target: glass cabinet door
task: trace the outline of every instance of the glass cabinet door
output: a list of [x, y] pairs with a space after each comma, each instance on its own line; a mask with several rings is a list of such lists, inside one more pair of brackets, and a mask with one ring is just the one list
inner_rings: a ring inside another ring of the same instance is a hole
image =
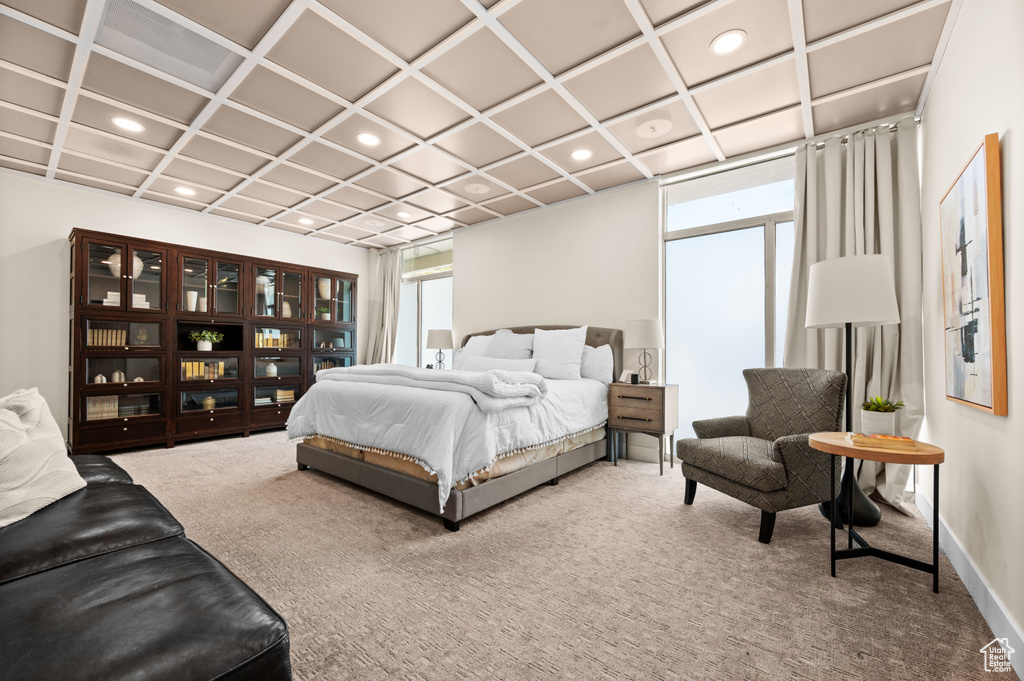
[[292, 272], [282, 271], [280, 311], [280, 317], [284, 319], [289, 319], [293, 318], [298, 319], [302, 319], [302, 277], [301, 273]]
[[343, 322], [350, 322], [354, 321], [354, 310], [352, 298], [353, 289], [353, 285], [352, 281], [339, 278], [337, 288], [337, 296], [336, 300], [338, 321]]
[[128, 302], [131, 309], [136, 310], [150, 309], [162, 312], [163, 304], [163, 267], [164, 253], [159, 251], [139, 250], [132, 250], [132, 273], [128, 279], [131, 291], [131, 298]]
[[215, 313], [220, 314], [237, 315], [241, 312], [240, 289], [240, 265], [236, 263], [218, 262], [215, 289]]
[[257, 266], [254, 268], [255, 278], [255, 286], [254, 315], [262, 317], [277, 317], [277, 292], [276, 283], [277, 273], [276, 269]]
[[327, 276], [314, 275], [314, 302], [313, 319], [317, 321], [333, 321], [334, 317], [334, 281], [333, 277]]
[[203, 313], [207, 312], [209, 284], [209, 264], [207, 258], [200, 258], [184, 256], [182, 260], [180, 309], [184, 312], [194, 312]]
[[121, 297], [124, 288], [123, 281], [127, 278], [122, 269], [122, 247], [103, 243], [87, 242], [88, 266], [87, 288], [85, 304], [109, 307], [123, 307]]

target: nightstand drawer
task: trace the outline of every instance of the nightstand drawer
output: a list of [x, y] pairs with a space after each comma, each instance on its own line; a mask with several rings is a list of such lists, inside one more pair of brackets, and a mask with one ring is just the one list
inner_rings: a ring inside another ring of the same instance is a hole
[[613, 384], [609, 387], [609, 405], [631, 408], [648, 408], [661, 411], [664, 405], [664, 389], [660, 386], [655, 387], [639, 385]]
[[653, 432], [664, 432], [664, 410], [647, 408], [613, 407], [609, 409], [609, 427], [614, 429]]

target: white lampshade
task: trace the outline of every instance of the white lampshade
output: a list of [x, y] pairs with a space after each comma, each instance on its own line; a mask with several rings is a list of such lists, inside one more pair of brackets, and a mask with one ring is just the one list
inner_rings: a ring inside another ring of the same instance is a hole
[[624, 340], [624, 348], [641, 348], [660, 349], [664, 348], [664, 336], [661, 321], [657, 319], [628, 320], [625, 331]]
[[809, 271], [808, 296], [805, 326], [809, 328], [843, 327], [847, 322], [854, 326], [872, 326], [896, 324], [900, 321], [890, 258], [884, 255], [859, 255], [826, 260], [811, 265]]
[[432, 329], [428, 330], [426, 346], [429, 349], [453, 349], [453, 335], [451, 329]]

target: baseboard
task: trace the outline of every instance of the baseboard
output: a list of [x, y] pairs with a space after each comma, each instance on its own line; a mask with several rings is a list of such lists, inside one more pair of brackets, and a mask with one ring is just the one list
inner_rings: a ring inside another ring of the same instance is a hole
[[[996, 638], [1007, 638], [1009, 647], [1017, 651], [1011, 658], [1011, 664], [1019, 678], [1024, 678], [1024, 637], [1021, 630], [1010, 616], [1001, 600], [995, 594], [987, 581], [943, 520], [940, 511], [939, 524], [939, 536], [940, 546], [966, 587]], [[933, 507], [929, 499], [918, 490], [915, 501], [927, 523], [931, 528], [933, 516]], [[981, 655], [979, 651], [979, 669], [981, 664]]]

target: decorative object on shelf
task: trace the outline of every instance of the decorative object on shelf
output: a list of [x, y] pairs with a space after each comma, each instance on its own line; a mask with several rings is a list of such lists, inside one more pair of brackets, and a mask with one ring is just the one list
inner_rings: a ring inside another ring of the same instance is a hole
[[260, 275], [255, 278], [256, 290], [256, 305], [255, 312], [257, 315], [264, 316], [271, 314], [270, 310], [272, 306], [272, 301], [274, 293], [269, 277], [265, 275]]
[[272, 361], [269, 361], [266, 367], [265, 371], [267, 377], [274, 377], [278, 376], [278, 371], [277, 364]]
[[207, 410], [213, 410], [216, 406], [216, 400], [213, 396], [207, 395], [209, 396], [204, 397], [202, 401], [203, 408]]
[[905, 406], [902, 400], [894, 402], [879, 395], [862, 402], [861, 419], [861, 433], [868, 434], [888, 435], [893, 436], [897, 435], [898, 410]]
[[111, 382], [124, 382], [127, 380], [125, 375], [123, 371], [119, 370], [115, 370], [112, 375]]
[[940, 202], [940, 214], [945, 322], [946, 388], [947, 399], [997, 415], [1007, 415], [1006, 339], [1003, 264], [1003, 240], [999, 137], [994, 133], [986, 136], [983, 143]]
[[282, 301], [282, 307], [281, 305], [282, 313], [282, 317], [288, 318], [292, 318], [292, 310], [289, 301]]
[[445, 355], [443, 350], [449, 349], [453, 349], [453, 335], [451, 329], [430, 329], [428, 333], [426, 347], [429, 348], [438, 349], [435, 358], [437, 361], [436, 368], [444, 370], [444, 359]]
[[[121, 276], [121, 253], [119, 248], [107, 260], [108, 268], [113, 276], [117, 277]], [[144, 263], [136, 253], [133, 257], [133, 278], [137, 279], [143, 271]]]
[[102, 374], [98, 374], [93, 378], [93, 383], [107, 383], [107, 378]]
[[148, 328], [140, 324], [135, 331], [135, 339], [137, 342], [137, 344], [144, 345], [148, 341], [149, 333]]
[[223, 340], [224, 334], [219, 332], [208, 330], [200, 331], [194, 330], [189, 333], [189, 339], [197, 343], [197, 351], [212, 351], [212, 343], [218, 343]]
[[198, 300], [198, 307], [199, 311], [203, 312], [207, 312], [207, 297], [200, 297]]
[[138, 377], [133, 378], [132, 382], [143, 382], [146, 380], [142, 377], [140, 376], [136, 376]]
[[330, 308], [326, 306], [317, 306], [316, 311], [322, 320], [329, 321], [331, 320]]
[[186, 291], [186, 305], [187, 311], [196, 311], [198, 298], [198, 292], [194, 291]]
[[[845, 429], [852, 432], [852, 384], [850, 377], [852, 358], [852, 327], [898, 324], [900, 319], [896, 297], [892, 263], [887, 255], [860, 255], [831, 259], [812, 264], [809, 269], [807, 310], [805, 324], [807, 328], [844, 328], [845, 368], [847, 375], [847, 391], [845, 405]], [[855, 482], [853, 458], [848, 458], [837, 503], [843, 522], [851, 522], [846, 516], [848, 507], [847, 490], [852, 488], [853, 524], [863, 527], [876, 526], [882, 516], [879, 508], [869, 499]], [[831, 518], [831, 507], [825, 502], [818, 506], [825, 518]]]
[[318, 277], [317, 287], [318, 289], [319, 297], [326, 300], [331, 300], [332, 279], [325, 277]]
[[640, 366], [639, 383], [650, 384], [653, 374], [650, 365], [652, 360], [652, 356], [648, 349], [664, 349], [664, 336], [661, 321], [657, 319], [642, 319], [627, 322], [624, 337], [624, 348], [643, 349], [637, 358]]

